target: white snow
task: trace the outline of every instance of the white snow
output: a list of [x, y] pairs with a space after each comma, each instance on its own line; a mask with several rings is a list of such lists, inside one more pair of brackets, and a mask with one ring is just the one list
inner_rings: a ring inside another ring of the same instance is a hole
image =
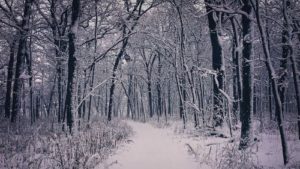
[[128, 123], [133, 129], [135, 133], [131, 140], [126, 141], [128, 144], [118, 150], [115, 155], [114, 155], [97, 167], [97, 169], [195, 169], [199, 168], [199, 164], [196, 161], [194, 157], [189, 154], [187, 150], [187, 146], [182, 142], [174, 138], [173, 131], [166, 129], [162, 129], [156, 128], [149, 124], [137, 122], [128, 121]]

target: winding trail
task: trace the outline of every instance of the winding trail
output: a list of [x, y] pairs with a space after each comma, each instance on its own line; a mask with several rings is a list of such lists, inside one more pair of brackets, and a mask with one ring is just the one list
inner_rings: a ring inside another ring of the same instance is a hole
[[162, 129], [156, 128], [147, 123], [143, 123], [137, 122], [130, 121], [126, 122], [132, 127], [135, 133], [125, 146], [120, 148], [117, 152], [97, 168], [102, 169], [195, 169], [199, 168], [198, 164], [197, 164], [192, 156], [188, 154], [187, 147], [181, 142], [173, 137], [173, 133], [167, 129]]

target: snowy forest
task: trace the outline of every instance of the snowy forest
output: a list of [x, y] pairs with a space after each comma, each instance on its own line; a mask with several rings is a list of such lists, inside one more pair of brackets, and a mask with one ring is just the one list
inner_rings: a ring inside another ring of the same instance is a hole
[[296, 0], [0, 0], [0, 169], [23, 169], [163, 169], [296, 169], [300, 167], [300, 1]]

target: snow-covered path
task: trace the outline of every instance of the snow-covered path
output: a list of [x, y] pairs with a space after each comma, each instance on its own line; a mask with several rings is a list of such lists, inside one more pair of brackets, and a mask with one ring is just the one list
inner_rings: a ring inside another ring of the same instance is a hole
[[195, 169], [199, 168], [197, 164], [192, 156], [188, 154], [186, 146], [182, 143], [181, 143], [172, 136], [172, 132], [167, 129], [162, 129], [156, 128], [148, 124], [137, 122], [128, 121], [128, 124], [132, 127], [135, 134], [131, 139], [130, 143], [126, 145], [116, 152], [116, 156], [115, 154], [97, 168], [102, 169]]

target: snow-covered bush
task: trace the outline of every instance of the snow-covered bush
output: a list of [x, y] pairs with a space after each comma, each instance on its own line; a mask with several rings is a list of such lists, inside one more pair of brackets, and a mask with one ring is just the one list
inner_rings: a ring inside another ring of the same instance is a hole
[[50, 131], [50, 124], [45, 122], [34, 125], [30, 127], [21, 128], [17, 133], [15, 130], [8, 130], [6, 125], [1, 125], [0, 136], [0, 168], [45, 169], [56, 168], [60, 169], [71, 168], [92, 168], [108, 156], [121, 141], [128, 137], [131, 132], [131, 128], [121, 121], [119, 120], [115, 120], [109, 123], [103, 120], [104, 121], [97, 121], [93, 122], [87, 127], [83, 124], [80, 130], [76, 131], [72, 136], [64, 132], [61, 132], [61, 125], [53, 124], [58, 126], [52, 131]]
[[258, 169], [262, 168], [258, 163], [257, 158], [255, 154], [255, 145], [252, 146], [252, 147], [245, 150], [239, 150], [239, 145], [235, 142], [233, 143], [228, 143], [221, 147], [219, 152], [217, 153], [216, 164], [216, 168], [219, 169], [229, 169], [227, 168], [234, 169]]

